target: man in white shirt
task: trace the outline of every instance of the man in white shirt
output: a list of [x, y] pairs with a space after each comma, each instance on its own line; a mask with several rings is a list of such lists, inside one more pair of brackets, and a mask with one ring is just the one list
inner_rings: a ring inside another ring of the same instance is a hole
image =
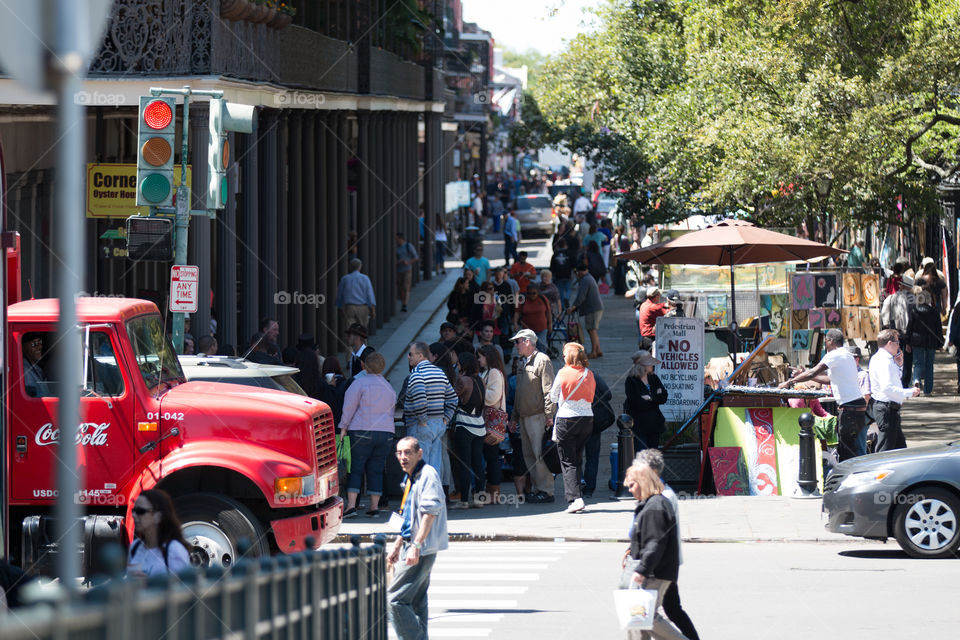
[[893, 329], [885, 329], [879, 332], [877, 339], [879, 349], [870, 360], [869, 368], [871, 393], [874, 403], [873, 411], [879, 432], [875, 453], [907, 447], [902, 431], [900, 409], [905, 399], [915, 396], [920, 390], [912, 387], [903, 388], [901, 379], [902, 371], [903, 353], [900, 348], [898, 333]]
[[[798, 382], [811, 379], [824, 383], [828, 382], [837, 400], [839, 411], [837, 426], [839, 444], [838, 449], [838, 459], [842, 461], [858, 455], [858, 437], [865, 425], [866, 413], [866, 402], [859, 387], [856, 362], [853, 355], [844, 348], [844, 337], [840, 330], [832, 329], [826, 333], [826, 354], [816, 366], [806, 371], [799, 373], [780, 385], [780, 388], [787, 388]], [[823, 375], [826, 370], [828, 376]]]

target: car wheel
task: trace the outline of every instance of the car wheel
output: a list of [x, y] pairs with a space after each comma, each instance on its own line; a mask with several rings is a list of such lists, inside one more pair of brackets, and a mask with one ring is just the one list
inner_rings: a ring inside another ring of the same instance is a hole
[[899, 496], [894, 515], [894, 534], [898, 543], [905, 552], [914, 558], [941, 558], [953, 555], [960, 543], [960, 499], [955, 494], [940, 488], [931, 487], [916, 490]]
[[257, 557], [268, 554], [269, 548], [266, 533], [259, 521], [246, 506], [228, 497], [216, 494], [199, 493], [186, 496], [176, 501], [178, 515], [181, 521], [184, 538], [194, 547], [191, 558], [195, 565], [206, 567], [210, 566], [231, 567], [239, 558], [241, 553], [247, 557]]

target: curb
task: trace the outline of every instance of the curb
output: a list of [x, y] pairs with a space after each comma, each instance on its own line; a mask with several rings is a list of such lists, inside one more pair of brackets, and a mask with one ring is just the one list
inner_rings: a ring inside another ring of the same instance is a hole
[[[448, 536], [450, 542], [555, 542], [630, 543], [626, 537], [608, 538], [585, 537], [576, 535], [559, 537], [521, 534], [486, 534], [452, 533]], [[853, 537], [846, 539], [812, 537], [797, 538], [772, 536], [753, 538], [683, 538], [683, 543], [698, 544], [733, 544], [756, 543], [820, 543], [848, 544], [864, 540]], [[382, 535], [391, 540], [398, 534], [390, 533], [338, 535], [332, 542], [337, 543], [349, 543], [354, 537], [363, 542], [373, 542], [376, 537]]]

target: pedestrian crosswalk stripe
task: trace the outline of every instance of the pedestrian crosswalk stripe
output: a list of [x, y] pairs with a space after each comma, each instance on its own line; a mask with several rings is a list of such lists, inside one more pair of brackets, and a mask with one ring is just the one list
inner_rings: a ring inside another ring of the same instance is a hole
[[428, 607], [435, 609], [466, 609], [472, 612], [487, 609], [497, 610], [508, 609], [514, 609], [518, 606], [516, 600], [494, 600], [472, 599], [451, 599], [449, 600], [428, 598]]
[[[489, 628], [433, 628], [432, 625], [429, 629], [429, 637], [445, 637], [482, 638], [489, 637], [493, 630]], [[388, 638], [394, 639], [398, 637], [393, 629], [389, 628]]]
[[455, 560], [450, 562], [439, 561], [435, 563], [435, 567], [445, 570], [472, 570], [481, 567], [488, 570], [509, 570], [513, 569], [528, 570], [543, 570], [547, 568], [547, 564], [541, 563], [537, 564], [529, 563], [501, 563], [495, 562], [475, 563], [471, 563], [459, 560]]
[[488, 595], [492, 594], [497, 595], [520, 595], [526, 593], [529, 587], [524, 586], [496, 586], [460, 585], [456, 586], [438, 585], [431, 585], [428, 592], [430, 595], [437, 594], [467, 594]]
[[431, 581], [454, 581], [477, 582], [522, 581], [535, 581], [539, 580], [539, 574], [535, 573], [509, 573], [505, 574], [495, 573], [475, 573], [467, 574], [438, 572], [431, 574]]
[[429, 618], [431, 628], [434, 623], [455, 623], [459, 624], [476, 623], [494, 623], [498, 622], [504, 618], [504, 614], [500, 613], [475, 613], [453, 612], [444, 612], [442, 613], [432, 613]]

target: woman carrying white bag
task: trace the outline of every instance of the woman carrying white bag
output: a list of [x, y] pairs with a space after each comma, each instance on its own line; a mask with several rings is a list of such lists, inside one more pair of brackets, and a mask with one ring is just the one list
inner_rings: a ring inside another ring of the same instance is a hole
[[[688, 640], [659, 611], [665, 593], [671, 582], [676, 581], [679, 573], [679, 547], [676, 532], [676, 518], [672, 505], [662, 494], [664, 487], [656, 472], [646, 465], [634, 463], [625, 473], [625, 485], [638, 502], [630, 532], [630, 547], [624, 555], [620, 589], [639, 588], [656, 593], [651, 624], [647, 615], [645, 624], [641, 619], [642, 606], [627, 612], [626, 617], [618, 610], [623, 627], [628, 629], [628, 638]], [[630, 606], [625, 603], [632, 597], [615, 593], [615, 600], [618, 606]]]

